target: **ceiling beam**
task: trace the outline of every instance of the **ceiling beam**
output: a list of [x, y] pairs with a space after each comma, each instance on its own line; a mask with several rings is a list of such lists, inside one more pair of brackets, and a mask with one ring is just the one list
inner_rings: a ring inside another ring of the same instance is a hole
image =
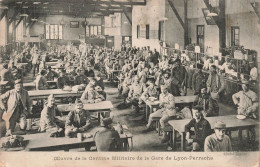
[[187, 46], [189, 44], [188, 33], [188, 21], [187, 17], [188, 7], [187, 8], [188, 4], [188, 0], [184, 0], [184, 46]]
[[260, 5], [260, 2], [256, 2], [254, 3], [250, 3], [255, 12], [259, 19], [260, 22], [260, 13], [259, 9]]
[[179, 14], [172, 1], [170, 0], [168, 0], [168, 2], [170, 5], [170, 6], [175, 14], [181, 25], [182, 25], [183, 29], [185, 29], [185, 26], [183, 21]]
[[[209, 0], [203, 0], [207, 8], [210, 12], [214, 12], [217, 13], [217, 11], [215, 11], [213, 7], [210, 5]], [[215, 22], [219, 28], [219, 23], [218, 16], [214, 16], [212, 17]]]
[[[41, 2], [42, 3], [37, 5], [43, 5], [45, 3], [50, 3], [45, 5], [54, 4], [67, 4], [65, 5], [72, 4], [76, 4], [75, 1], [76, 0], [60, 0], [56, 1], [52, 0], [37, 0], [37, 2]], [[91, 4], [95, 5], [102, 4], [108, 4], [108, 6], [111, 2], [109, 1], [101, 1], [97, 0], [99, 1], [87, 0], [77, 0], [77, 4], [86, 4], [91, 5]], [[146, 5], [146, 0], [142, 1], [144, 2], [125, 1], [114, 1], [112, 2], [113, 4], [126, 5]], [[34, 0], [28, 0], [23, 2], [29, 2], [26, 4], [30, 5], [34, 4], [32, 3], [36, 1]], [[16, 5], [16, 3], [14, 2], [8, 4], [12, 5]]]
[[15, 30], [17, 28], [23, 19], [23, 17], [21, 17], [15, 26]]
[[130, 17], [130, 15], [129, 17], [125, 8], [123, 8], [123, 12], [125, 15], [130, 24], [132, 25], [132, 21]]
[[2, 20], [5, 15], [6, 17], [6, 15], [8, 11], [7, 9], [5, 10], [1, 13], [0, 20], [1, 21]]

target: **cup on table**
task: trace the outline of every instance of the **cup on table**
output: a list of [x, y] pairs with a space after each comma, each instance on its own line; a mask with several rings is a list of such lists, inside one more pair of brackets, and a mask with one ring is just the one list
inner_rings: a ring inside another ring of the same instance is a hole
[[83, 136], [82, 133], [77, 133], [77, 137], [78, 141], [82, 141], [83, 140]]
[[27, 119], [26, 121], [27, 123], [26, 130], [31, 130], [32, 128], [32, 119]]

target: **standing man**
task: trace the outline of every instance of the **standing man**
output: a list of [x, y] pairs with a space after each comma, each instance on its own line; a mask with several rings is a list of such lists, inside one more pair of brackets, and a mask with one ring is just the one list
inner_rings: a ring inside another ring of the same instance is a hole
[[33, 75], [35, 78], [35, 73], [38, 73], [39, 71], [39, 63], [40, 65], [39, 56], [38, 49], [32, 53], [32, 61], [33, 71]]
[[206, 85], [206, 79], [202, 71], [203, 65], [201, 64], [197, 64], [198, 71], [193, 74], [192, 79], [192, 88], [194, 91], [194, 95], [198, 95], [201, 89], [205, 87]]
[[215, 133], [209, 136], [205, 139], [204, 147], [204, 151], [207, 152], [225, 152], [232, 151], [231, 141], [229, 137], [226, 134], [225, 136], [226, 128], [226, 124], [220, 121], [217, 121], [214, 126], [214, 129]]
[[182, 92], [185, 96], [187, 94], [185, 93], [187, 88], [187, 72], [184, 66], [181, 65], [181, 60], [177, 58], [175, 61], [176, 66], [172, 69], [172, 94], [175, 96], [180, 96]]
[[207, 93], [211, 93], [210, 94], [212, 100], [212, 104], [215, 110], [215, 111], [219, 111], [219, 107], [218, 103], [219, 101], [219, 97], [220, 93], [224, 90], [224, 81], [223, 77], [217, 74], [216, 67], [217, 66], [213, 65], [210, 68], [210, 73], [206, 84], [207, 86]]
[[[0, 107], [4, 112], [2, 117], [4, 121], [5, 119], [6, 125], [6, 129], [7, 131], [6, 136], [9, 136], [15, 128], [16, 124], [16, 122], [20, 122], [20, 129], [24, 130], [26, 127], [26, 119], [31, 112], [31, 109], [32, 103], [28, 93], [22, 86], [22, 81], [20, 80], [16, 80], [15, 83], [15, 88], [11, 90], [0, 96]], [[6, 99], [7, 101], [7, 108], [6, 110], [6, 105], [4, 103]]]
[[[202, 151], [204, 146], [204, 142], [206, 137], [211, 134], [211, 127], [209, 123], [203, 116], [201, 112], [201, 108], [199, 106], [196, 106], [192, 107], [193, 118], [186, 126], [185, 124], [186, 140], [189, 142], [187, 143], [192, 143], [193, 147], [192, 151]], [[190, 130], [193, 126], [195, 134], [195, 135], [194, 139], [191, 139], [190, 136]]]

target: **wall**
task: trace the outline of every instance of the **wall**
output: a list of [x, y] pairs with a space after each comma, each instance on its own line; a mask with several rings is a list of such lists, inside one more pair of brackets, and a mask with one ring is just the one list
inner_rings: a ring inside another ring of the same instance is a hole
[[250, 3], [250, 0], [236, 0], [236, 4], [234, 0], [229, 0], [231, 1], [227, 1], [226, 7], [228, 10], [226, 11], [227, 27], [227, 45], [230, 46], [231, 44], [231, 26], [239, 26], [240, 30], [240, 45], [242, 45], [246, 48], [249, 49], [253, 49], [257, 51], [258, 53], [258, 58], [260, 63], [260, 23], [258, 23], [259, 19], [253, 9]]
[[159, 27], [159, 21], [161, 21], [165, 16], [165, 0], [147, 0], [146, 5], [144, 6], [133, 6], [132, 15], [132, 46], [144, 47], [145, 46], [150, 46], [151, 50], [154, 49], [160, 50], [160, 46], [158, 38], [158, 34], [156, 39], [137, 38], [137, 25], [139, 25], [145, 29], [145, 25], [149, 23], [150, 29], [150, 31], [153, 31], [158, 33]]
[[7, 43], [6, 26], [6, 17], [2, 17], [4, 18], [0, 21], [0, 46], [5, 46]]
[[[115, 13], [114, 15], [106, 16], [105, 19], [105, 35], [110, 36], [114, 36], [114, 48], [116, 49], [120, 49], [121, 47], [122, 40], [121, 29], [121, 14], [119, 13]], [[112, 23], [112, 19], [113, 21], [113, 26]]]
[[[121, 35], [124, 36], [132, 36], [132, 27], [124, 13], [122, 13], [121, 16]], [[131, 20], [132, 20], [132, 12], [128, 12], [130, 13], [127, 13]]]
[[[166, 0], [165, 11], [166, 18], [169, 20], [165, 21], [166, 29], [166, 42], [170, 47], [174, 47], [175, 43], [178, 43], [181, 48], [184, 48], [184, 30], [181, 24], [177, 18], [175, 14], [169, 4], [167, 0]], [[174, 0], [173, 3], [175, 7], [183, 21], [184, 23], [184, 1], [182, 0]]]
[[207, 47], [211, 47], [213, 51], [213, 54], [218, 55], [219, 53], [219, 30], [217, 26], [218, 25], [207, 25], [207, 24], [202, 11], [202, 8], [206, 8], [206, 6], [203, 1], [204, 0], [195, 0], [191, 1], [188, 1], [188, 16], [187, 14], [188, 20], [189, 38], [191, 39], [191, 43], [197, 43], [197, 38], [196, 33], [197, 25], [203, 25], [205, 26], [204, 35], [205, 35], [204, 40], [204, 52], [206, 52]]

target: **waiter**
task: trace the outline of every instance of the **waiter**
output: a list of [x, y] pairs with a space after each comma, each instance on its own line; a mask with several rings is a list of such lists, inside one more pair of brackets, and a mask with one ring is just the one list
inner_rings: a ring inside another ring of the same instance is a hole
[[[11, 90], [0, 96], [0, 108], [4, 111], [3, 116], [3, 120], [5, 120], [6, 124], [6, 129], [7, 131], [6, 136], [10, 136], [16, 125], [16, 121], [20, 123], [20, 127], [23, 131], [24, 130], [26, 126], [26, 119], [31, 112], [31, 109], [32, 103], [28, 93], [22, 86], [22, 81], [20, 80], [16, 80], [15, 83], [15, 88]], [[6, 105], [4, 103], [5, 100], [7, 100], [7, 108], [6, 110]]]

